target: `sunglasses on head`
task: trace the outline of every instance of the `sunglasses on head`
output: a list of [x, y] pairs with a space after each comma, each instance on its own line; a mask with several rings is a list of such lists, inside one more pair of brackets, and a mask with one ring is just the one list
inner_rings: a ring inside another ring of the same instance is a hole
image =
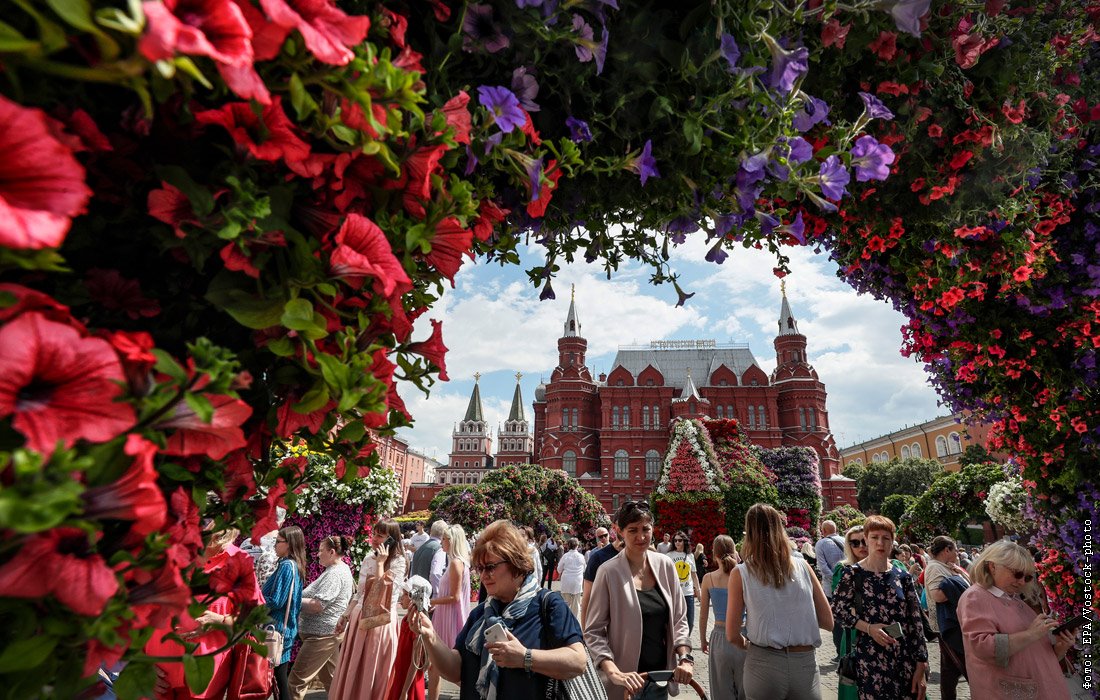
[[625, 508], [633, 508], [633, 509], [649, 511], [650, 509], [649, 505], [647, 501], [627, 501], [624, 505]]

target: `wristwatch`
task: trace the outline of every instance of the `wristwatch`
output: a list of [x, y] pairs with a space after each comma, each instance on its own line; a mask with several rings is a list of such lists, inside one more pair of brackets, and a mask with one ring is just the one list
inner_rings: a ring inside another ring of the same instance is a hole
[[689, 653], [678, 657], [677, 665], [686, 661], [694, 665], [694, 657]]
[[533, 663], [532, 652], [530, 648], [525, 650], [524, 657], [524, 670], [528, 675], [532, 674], [532, 667]]

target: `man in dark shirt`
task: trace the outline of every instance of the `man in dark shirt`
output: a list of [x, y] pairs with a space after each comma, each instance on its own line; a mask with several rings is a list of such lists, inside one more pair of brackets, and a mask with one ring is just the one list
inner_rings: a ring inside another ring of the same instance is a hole
[[[614, 536], [617, 529], [613, 524], [610, 535], [606, 528], [600, 527], [596, 532], [598, 548], [592, 551], [587, 563], [583, 577], [583, 586], [581, 606], [581, 626], [584, 627], [587, 609], [586, 605], [597, 571], [601, 565], [615, 556], [621, 551], [623, 545], [622, 540]], [[608, 544], [609, 537], [615, 538]]]

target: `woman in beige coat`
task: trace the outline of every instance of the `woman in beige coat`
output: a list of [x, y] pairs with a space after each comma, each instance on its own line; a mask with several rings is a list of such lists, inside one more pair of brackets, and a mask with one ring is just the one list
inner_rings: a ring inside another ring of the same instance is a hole
[[[690, 682], [694, 668], [688, 629], [686, 604], [672, 559], [650, 550], [653, 518], [647, 503], [630, 501], [623, 505], [615, 516], [625, 544], [624, 550], [599, 568], [588, 599], [585, 640], [594, 663], [601, 670], [609, 700], [629, 699], [646, 685], [640, 674], [649, 671], [675, 669], [673, 682], [668, 685], [667, 694], [678, 695], [678, 683]], [[665, 698], [666, 690], [652, 687], [645, 700]]]

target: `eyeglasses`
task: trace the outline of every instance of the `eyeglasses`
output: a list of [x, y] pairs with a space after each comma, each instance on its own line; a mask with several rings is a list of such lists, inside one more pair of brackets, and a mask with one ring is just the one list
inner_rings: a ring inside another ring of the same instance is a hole
[[506, 563], [503, 559], [494, 563], [473, 566], [474, 571], [478, 573], [483, 578], [487, 575], [495, 575], [495, 569], [499, 566]]
[[855, 547], [865, 547], [866, 543], [865, 539], [850, 539], [849, 542], [850, 546]]
[[597, 534], [597, 539], [606, 539], [610, 536], [607, 533]]
[[1025, 583], [1029, 583], [1035, 578], [1033, 574], [1025, 574], [1025, 572], [1013, 569], [1004, 565], [996, 564], [996, 565], [1011, 571], [1013, 575], [1016, 580], [1020, 580], [1022, 579]]
[[650, 509], [649, 505], [647, 501], [628, 501], [624, 504], [624, 508], [633, 508], [638, 510], [642, 510], [649, 511]]
[[678, 543], [682, 543], [687, 541], [686, 540], [682, 538], [676, 538], [675, 537], [674, 542]]

